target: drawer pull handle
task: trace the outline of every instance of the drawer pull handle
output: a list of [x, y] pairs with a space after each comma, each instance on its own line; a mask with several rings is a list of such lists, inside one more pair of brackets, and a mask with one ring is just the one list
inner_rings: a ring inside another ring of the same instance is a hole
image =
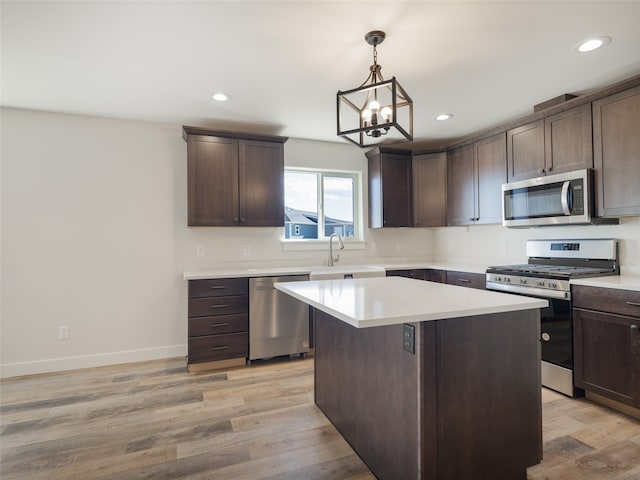
[[469, 283], [472, 281], [468, 279], [459, 279], [461, 278], [457, 279], [457, 282], [465, 283]]
[[228, 349], [228, 346], [221, 346], [217, 347], [211, 347], [211, 350], [221, 350]]
[[636, 302], [626, 301], [627, 305], [634, 306], [639, 306], [640, 308], [640, 302]]
[[210, 289], [224, 289], [229, 288], [225, 285], [223, 286], [211, 286]]
[[211, 328], [218, 327], [228, 326], [228, 323], [219, 323], [217, 324], [211, 324], [210, 326]]
[[633, 325], [630, 326], [631, 331], [633, 332], [637, 332], [638, 330], [638, 325], [633, 324]]
[[225, 308], [229, 306], [226, 304], [220, 304], [218, 305], [211, 305], [211, 308]]

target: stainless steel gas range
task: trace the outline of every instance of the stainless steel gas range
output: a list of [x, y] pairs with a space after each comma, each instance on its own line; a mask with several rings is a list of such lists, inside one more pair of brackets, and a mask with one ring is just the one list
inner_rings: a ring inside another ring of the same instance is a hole
[[573, 354], [570, 279], [619, 274], [617, 247], [617, 239], [578, 239], [576, 240], [528, 240], [526, 246], [528, 264], [497, 266], [491, 266], [486, 271], [486, 289], [548, 299], [549, 307], [541, 310], [541, 319], [542, 385], [573, 397], [581, 395], [582, 391], [573, 386]]

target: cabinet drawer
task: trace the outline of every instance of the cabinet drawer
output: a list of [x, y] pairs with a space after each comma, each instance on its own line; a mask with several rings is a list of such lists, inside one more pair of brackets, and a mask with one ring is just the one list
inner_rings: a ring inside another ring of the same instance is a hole
[[189, 319], [189, 337], [205, 336], [206, 335], [244, 332], [248, 332], [248, 314], [239, 314], [235, 315], [226, 315], [199, 317]]
[[572, 304], [574, 307], [636, 317], [640, 317], [640, 292], [630, 290], [610, 289], [576, 285], [571, 286], [572, 294]]
[[189, 280], [189, 298], [221, 296], [225, 296], [248, 295], [248, 278], [231, 278], [229, 279]]
[[420, 280], [424, 280], [424, 270], [416, 269], [412, 269], [408, 270], [390, 270], [386, 272], [386, 276], [397, 276], [415, 279]]
[[467, 272], [447, 271], [446, 277], [448, 284], [480, 289], [485, 289], [486, 283], [486, 277], [484, 274], [480, 274]]
[[213, 316], [246, 313], [248, 312], [248, 295], [242, 295], [240, 296], [220, 297], [198, 298], [193, 298], [189, 299], [188, 312], [189, 317]]
[[189, 363], [196, 363], [220, 360], [232, 358], [246, 357], [248, 353], [248, 333], [236, 333], [195, 337], [189, 339]]

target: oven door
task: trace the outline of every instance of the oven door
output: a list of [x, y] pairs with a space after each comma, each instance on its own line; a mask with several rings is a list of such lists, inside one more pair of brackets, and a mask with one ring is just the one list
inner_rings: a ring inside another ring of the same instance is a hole
[[571, 303], [569, 299], [557, 299], [539, 295], [527, 295], [519, 293], [508, 292], [508, 293], [547, 300], [549, 303], [548, 307], [540, 309], [540, 319], [541, 368], [541, 381], [542, 385], [571, 397], [584, 396], [583, 390], [573, 387], [573, 345]]
[[541, 325], [541, 353], [542, 361], [546, 362], [571, 370], [573, 369], [573, 351], [571, 311], [571, 301], [547, 298], [549, 303], [548, 307], [541, 309], [540, 313]]

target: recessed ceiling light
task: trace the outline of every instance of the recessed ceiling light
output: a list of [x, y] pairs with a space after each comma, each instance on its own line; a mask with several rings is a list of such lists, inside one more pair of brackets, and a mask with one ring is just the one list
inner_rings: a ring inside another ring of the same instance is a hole
[[598, 37], [589, 39], [585, 41], [578, 46], [578, 51], [583, 53], [587, 52], [592, 51], [606, 45], [611, 41], [610, 37]]
[[435, 120], [442, 121], [448, 120], [452, 118], [453, 116], [453, 114], [445, 113], [441, 114], [440, 114], [434, 117]]
[[213, 99], [220, 102], [224, 102], [231, 99], [231, 97], [227, 94], [220, 92], [213, 94]]

